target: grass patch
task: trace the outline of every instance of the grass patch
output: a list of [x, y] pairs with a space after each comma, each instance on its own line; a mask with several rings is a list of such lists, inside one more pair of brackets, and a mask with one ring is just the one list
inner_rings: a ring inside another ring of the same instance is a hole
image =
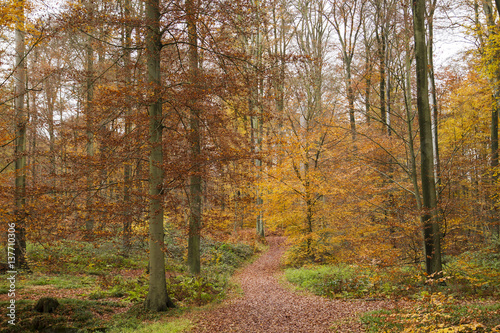
[[187, 332], [193, 328], [193, 323], [187, 319], [180, 318], [167, 322], [160, 322], [141, 324], [136, 327], [132, 328], [115, 328], [108, 331], [108, 332], [113, 333], [176, 333]]
[[[421, 279], [410, 269], [402, 270], [397, 274], [391, 271], [374, 271], [357, 266], [345, 265], [340, 265], [336, 266], [320, 266], [308, 268], [291, 268], [285, 270], [285, 276], [288, 281], [315, 294], [335, 298], [355, 298], [378, 297], [389, 297], [395, 293], [400, 294], [407, 291], [409, 283], [414, 283], [416, 278]], [[391, 276], [390, 280], [387, 276]]]

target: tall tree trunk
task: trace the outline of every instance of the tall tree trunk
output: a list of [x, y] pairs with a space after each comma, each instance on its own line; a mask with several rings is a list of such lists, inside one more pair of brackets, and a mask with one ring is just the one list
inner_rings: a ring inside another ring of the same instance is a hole
[[349, 112], [350, 122], [350, 127], [352, 140], [355, 141], [356, 139], [356, 129], [355, 116], [354, 99], [355, 99], [353, 86], [352, 85], [352, 77], [351, 64], [352, 58], [350, 58], [345, 60], [346, 81], [347, 87], [347, 95]]
[[[492, 86], [494, 102], [491, 115], [490, 139], [491, 155], [490, 165], [491, 169], [491, 181], [493, 185], [498, 183], [498, 172], [499, 158], [498, 149], [499, 145], [498, 140], [498, 121], [500, 105], [500, 68], [495, 68], [495, 69], [492, 75], [489, 79], [489, 81]], [[491, 0], [483, 0], [483, 9], [486, 15], [489, 40], [491, 40], [491, 36], [497, 34], [497, 26], [493, 14], [493, 6]], [[494, 202], [491, 203], [492, 222], [492, 226], [494, 233], [500, 236], [500, 224]], [[497, 8], [498, 10], [498, 2], [496, 2]]]
[[370, 125], [371, 121], [371, 102], [370, 98], [371, 94], [371, 84], [372, 72], [373, 68], [371, 56], [371, 45], [366, 26], [366, 21], [364, 15], [363, 18], [362, 24], [363, 30], [363, 38], [365, 49], [365, 82], [366, 86], [365, 87], [365, 116], [367, 125]]
[[[406, 119], [408, 131], [408, 142], [410, 165], [410, 176], [414, 190], [414, 194], [418, 210], [422, 210], [422, 201], [418, 181], [416, 161], [416, 156], [413, 137], [413, 122], [412, 101], [411, 78], [411, 56], [410, 37], [408, 32], [405, 35], [405, 77], [404, 92], [406, 115]], [[411, 28], [410, 25], [410, 20], [409, 9], [404, 5], [404, 14], [405, 30], [409, 32]]]
[[369, 126], [371, 122], [371, 99], [370, 101], [371, 95], [371, 81], [372, 69], [371, 60], [369, 59], [369, 55], [366, 55], [366, 72], [365, 85], [366, 83], [365, 92], [365, 114], [366, 122]]
[[434, 178], [434, 162], [432, 136], [432, 126], [429, 101], [427, 52], [425, 37], [425, 0], [414, 0], [412, 8], [413, 12], [417, 81], [417, 104], [419, 120], [421, 151], [421, 173], [423, 204], [423, 212], [421, 218], [423, 224], [424, 244], [424, 251], [427, 275], [432, 275], [442, 271], [441, 254], [441, 246], [440, 244], [441, 236], [439, 228], [437, 210], [437, 202]]
[[[256, 24], [257, 30], [255, 35], [254, 54], [253, 54], [255, 62], [254, 66], [255, 70], [254, 74], [253, 83], [251, 89], [251, 109], [252, 115], [251, 119], [252, 135], [252, 144], [255, 153], [260, 153], [262, 146], [262, 136], [263, 132], [262, 115], [262, 101], [261, 90], [263, 81], [261, 78], [263, 45], [262, 38], [260, 13], [261, 9], [258, 1], [254, 1], [253, 4], [256, 11]], [[265, 237], [263, 214], [263, 201], [261, 193], [261, 188], [257, 184], [256, 191], [256, 208], [257, 212], [256, 227], [256, 233], [258, 237], [263, 238]], [[262, 178], [262, 162], [260, 158], [256, 158], [254, 161], [257, 171], [258, 179]]]
[[15, 209], [14, 213], [15, 219], [15, 230], [14, 259], [15, 268], [28, 268], [26, 257], [26, 237], [25, 233], [26, 215], [26, 131], [28, 119], [25, 107], [26, 89], [26, 72], [25, 49], [24, 0], [18, 0], [16, 4], [19, 10], [19, 20], [16, 27], [15, 34], [16, 49], [15, 88], [15, 118], [16, 124], [15, 155]]
[[[125, 257], [129, 256], [131, 248], [131, 228], [132, 224], [131, 201], [130, 191], [131, 189], [131, 162], [129, 158], [129, 144], [125, 141], [126, 156], [126, 160], [124, 164], [124, 186], [123, 191], [124, 209], [123, 232], [123, 245], [122, 252]], [[129, 21], [131, 19], [130, 10], [131, 5], [130, 0], [125, 0], [124, 5], [124, 18], [125, 22], [123, 30], [124, 58], [125, 80], [125, 84], [126, 88], [131, 87], [132, 70], [131, 65], [131, 36], [132, 30]], [[125, 140], [128, 141], [132, 130], [132, 124], [131, 120], [132, 114], [132, 99], [127, 95], [127, 99], [125, 115]]]
[[[86, 150], [88, 163], [87, 168], [87, 181], [86, 220], [86, 230], [88, 234], [92, 233], [94, 227], [93, 208], [93, 181], [92, 176], [93, 164], [93, 160], [95, 153], [94, 133], [93, 129], [94, 125], [93, 93], [94, 85], [94, 74], [93, 53], [92, 38], [89, 34], [87, 38], [86, 47], [86, 65], [87, 69], [86, 88], [86, 105], [85, 109], [86, 117], [86, 129], [87, 141]], [[90, 17], [90, 24], [92, 24], [93, 10], [93, 5], [90, 1], [86, 4]]]
[[[428, 21], [428, 31], [429, 39], [427, 44], [428, 50], [428, 58], [429, 62], [428, 66], [429, 70], [429, 78], [431, 91], [432, 105], [431, 111], [432, 117], [434, 159], [435, 175], [436, 179], [435, 180], [438, 187], [441, 182], [441, 168], [439, 154], [438, 129], [438, 104], [436, 86], [434, 73], [433, 50], [433, 21], [436, 4], [436, 0], [432, 0], [430, 4], [429, 14], [427, 19]], [[437, 189], [437, 199], [439, 202], [439, 187]]]
[[[392, 131], [391, 128], [391, 116], [392, 108], [391, 110], [392, 104], [392, 100], [391, 89], [392, 91], [391, 73], [392, 72], [388, 71], [387, 78], [387, 102], [386, 121], [387, 135], [390, 136]], [[388, 64], [391, 59], [391, 55], [390, 48], [387, 53], [387, 62]]]
[[189, 102], [190, 106], [190, 134], [191, 156], [191, 164], [192, 174], [190, 177], [190, 209], [188, 239], [188, 255], [187, 262], [191, 274], [199, 274], [201, 269], [200, 264], [200, 240], [202, 205], [202, 183], [200, 158], [201, 150], [200, 124], [199, 120], [200, 112], [197, 99], [199, 92], [197, 81], [199, 76], [199, 62], [197, 40], [197, 10], [193, 0], [186, 0], [187, 27], [189, 42], [189, 57], [190, 85], [191, 89], [190, 96], [193, 96]]
[[379, 60], [380, 66], [379, 64], [380, 79], [379, 83], [380, 97], [380, 117], [382, 126], [382, 130], [384, 133], [387, 129], [386, 100], [385, 102], [386, 92], [386, 83], [385, 79], [386, 73], [385, 65], [386, 43], [386, 39], [385, 32], [383, 28], [381, 28], [381, 33], [378, 39], [379, 43]]
[[55, 145], [54, 122], [54, 107], [56, 96], [54, 77], [50, 75], [45, 82], [46, 88], [47, 107], [48, 117], [49, 147], [49, 158], [50, 162], [49, 171], [49, 177], [50, 185], [52, 188], [52, 193], [55, 189], [55, 175], [56, 171], [55, 160]]
[[[32, 90], [29, 94], [31, 101], [30, 105], [28, 108], [30, 115], [29, 117], [31, 121], [31, 130], [30, 155], [31, 160], [27, 162], [31, 167], [32, 186], [35, 187], [38, 181], [36, 152], [38, 140], [38, 135], [37, 131], [39, 123], [39, 118], [37, 106], [37, 91]], [[33, 49], [34, 54], [33, 58], [31, 62], [31, 69], [27, 72], [32, 72], [38, 65], [38, 47]]]
[[144, 304], [147, 309], [154, 311], [164, 311], [174, 306], [167, 293], [166, 286], [164, 249], [164, 233], [162, 196], [164, 175], [162, 167], [163, 161], [162, 136], [162, 109], [160, 67], [160, 56], [161, 44], [159, 0], [147, 0], [146, 5], [146, 16], [147, 34], [146, 39], [148, 83], [152, 91], [149, 109], [149, 141], [150, 145], [149, 168], [149, 194], [150, 198], [149, 209], [149, 245], [150, 273], [148, 294]]

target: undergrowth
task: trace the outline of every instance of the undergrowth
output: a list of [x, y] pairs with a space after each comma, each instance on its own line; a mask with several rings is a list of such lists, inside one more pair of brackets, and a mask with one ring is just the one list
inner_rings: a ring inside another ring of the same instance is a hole
[[368, 332], [412, 332], [416, 333], [433, 332], [500, 332], [500, 304], [472, 304], [455, 300], [453, 296], [448, 296], [441, 293], [431, 293], [424, 292], [420, 300], [405, 307], [398, 307], [392, 310], [382, 310], [370, 312], [361, 316], [361, 320], [366, 326]]
[[476, 297], [496, 298], [500, 293], [500, 255], [495, 244], [480, 251], [466, 252], [456, 257], [449, 257], [439, 280], [434, 280], [426, 275], [422, 266], [416, 265], [407, 265], [384, 267], [373, 265], [350, 265], [346, 264], [315, 266], [310, 266], [286, 269], [285, 274], [287, 280], [318, 295], [336, 298], [364, 298], [368, 297], [385, 298], [394, 298], [401, 297], [416, 298], [423, 291], [431, 293], [440, 292], [460, 298]]
[[350, 265], [346, 264], [302, 267], [285, 269], [285, 278], [299, 288], [306, 289], [318, 295], [334, 298], [344, 298], [403, 299], [406, 306], [376, 311], [365, 314], [361, 318], [369, 332], [500, 332], [500, 257], [498, 244], [494, 243], [490, 246], [475, 252], [466, 252], [454, 257], [447, 257], [440, 279], [433, 279], [425, 275], [422, 265], [407, 265], [386, 267]]
[[[39, 292], [61, 291], [65, 298], [59, 298], [61, 305], [53, 314], [39, 314], [32, 311], [34, 301], [17, 301], [16, 315], [18, 320], [13, 332], [28, 332], [51, 328], [84, 331], [92, 331], [101, 329], [112, 332], [183, 332], [191, 327], [191, 322], [172, 318], [166, 321], [159, 314], [147, 312], [143, 307], [143, 302], [147, 294], [149, 277], [147, 271], [147, 244], [136, 243], [127, 258], [120, 254], [119, 240], [112, 240], [96, 244], [84, 241], [62, 240], [49, 245], [28, 243], [28, 256], [31, 272], [19, 272], [16, 278], [16, 289], [19, 293], [24, 289], [34, 288]], [[221, 242], [206, 238], [201, 241], [202, 271], [199, 276], [190, 276], [185, 263], [187, 251], [184, 235], [179, 230], [167, 230], [165, 241], [167, 245], [166, 259], [167, 291], [178, 308], [167, 312], [167, 318], [194, 306], [199, 306], [223, 299], [230, 288], [230, 275], [254, 254], [254, 247], [246, 244]], [[3, 278], [0, 282], [0, 294], [6, 294], [9, 289], [8, 281]], [[3, 321], [8, 317], [4, 314], [6, 307], [2, 305], [0, 327], [8, 327]], [[116, 312], [124, 312], [123, 308], [130, 308], [122, 314]], [[122, 311], [115, 311], [118, 306]]]

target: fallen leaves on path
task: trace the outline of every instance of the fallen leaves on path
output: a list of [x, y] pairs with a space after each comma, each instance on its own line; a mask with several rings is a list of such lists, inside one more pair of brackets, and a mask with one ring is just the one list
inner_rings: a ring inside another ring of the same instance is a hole
[[285, 248], [283, 237], [268, 238], [270, 249], [254, 262], [235, 276], [236, 280], [241, 286], [244, 293], [243, 297], [229, 299], [217, 308], [200, 313], [193, 319], [197, 325], [194, 331], [199, 332], [225, 332], [266, 333], [337, 332], [363, 332], [362, 326], [357, 318], [360, 313], [377, 309], [394, 307], [394, 303], [389, 301], [377, 301], [371, 302], [360, 300], [349, 301], [337, 300], [329, 300], [322, 297], [304, 293], [296, 293], [282, 286], [278, 280], [280, 260]]

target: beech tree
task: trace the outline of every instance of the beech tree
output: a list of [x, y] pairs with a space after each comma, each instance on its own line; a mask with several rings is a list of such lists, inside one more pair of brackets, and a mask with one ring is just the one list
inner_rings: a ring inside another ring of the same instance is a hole
[[200, 240], [202, 209], [202, 189], [201, 166], [200, 155], [201, 151], [200, 128], [200, 114], [199, 105], [197, 105], [197, 97], [199, 90], [196, 83], [200, 73], [198, 51], [197, 16], [197, 12], [194, 0], [186, 0], [186, 16], [189, 47], [188, 46], [190, 91], [192, 95], [190, 102], [190, 139], [191, 161], [190, 192], [189, 203], [190, 207], [188, 249], [188, 264], [191, 274], [200, 274]]
[[424, 245], [424, 252], [427, 274], [432, 276], [438, 274], [442, 271], [441, 254], [441, 234], [439, 226], [434, 173], [434, 161], [432, 137], [432, 126], [429, 99], [428, 80], [428, 59], [426, 43], [425, 16], [426, 0], [417, 0], [412, 3], [415, 47], [417, 84], [417, 104], [420, 133], [421, 157], [421, 173], [423, 206], [422, 221], [423, 225]]
[[[500, 105], [500, 67], [496, 59], [499, 53], [499, 49], [498, 42], [500, 38], [498, 32], [498, 25], [495, 18], [493, 5], [491, 0], [483, 0], [482, 3], [483, 10], [486, 17], [486, 27], [484, 30], [484, 34], [487, 39], [481, 43], [483, 48], [482, 52], [485, 64], [484, 68], [490, 83], [494, 102], [491, 113], [490, 140], [490, 152], [491, 182], [494, 186], [498, 182], [498, 178], [499, 155], [498, 151], [499, 147], [498, 138], [498, 121]], [[500, 235], [500, 225], [495, 206], [495, 202], [492, 206], [493, 227], [496, 231], [497, 235]], [[498, 11], [498, 2], [496, 2]]]
[[147, 309], [155, 311], [164, 311], [168, 308], [174, 306], [167, 293], [166, 286], [164, 252], [164, 213], [162, 201], [164, 181], [163, 172], [163, 153], [162, 136], [163, 128], [162, 99], [160, 55], [161, 50], [160, 9], [160, 0], [149, 0], [146, 4], [146, 20], [147, 34], [146, 38], [148, 87], [150, 92], [150, 104], [148, 108], [149, 118], [149, 142], [150, 146], [149, 161], [149, 194], [150, 198], [149, 209], [149, 239], [150, 273], [148, 294], [144, 304]]
[[14, 247], [15, 263], [17, 267], [27, 267], [26, 254], [26, 237], [25, 233], [26, 215], [26, 163], [27, 127], [28, 119], [25, 102], [26, 98], [26, 74], [25, 31], [25, 20], [24, 15], [25, 5], [24, 0], [17, 0], [16, 7], [17, 20], [15, 30], [16, 51], [14, 78], [15, 76], [15, 120], [16, 124], [15, 143], [15, 209], [14, 213], [15, 217], [15, 243]]

